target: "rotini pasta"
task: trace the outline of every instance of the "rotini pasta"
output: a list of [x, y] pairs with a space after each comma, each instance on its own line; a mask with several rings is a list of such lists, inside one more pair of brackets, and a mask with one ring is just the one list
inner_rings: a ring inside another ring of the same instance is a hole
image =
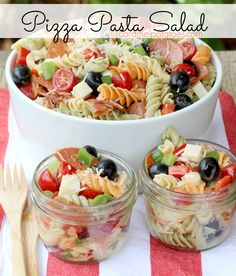
[[95, 174], [91, 169], [86, 169], [88, 170], [82, 171], [80, 172], [79, 177], [83, 185], [88, 185], [90, 188], [100, 192], [111, 194], [117, 198], [123, 195], [124, 191], [124, 187], [118, 183], [116, 183], [106, 178], [101, 177], [99, 174]]
[[114, 85], [108, 85], [104, 83], [105, 84], [100, 85], [97, 90], [98, 90], [99, 94], [98, 99], [103, 100], [110, 100], [115, 102], [120, 101], [118, 102], [122, 105], [126, 105], [128, 107], [133, 103], [135, 102], [142, 101], [142, 100], [144, 96], [144, 91], [145, 90], [141, 89], [136, 90], [136, 89], [129, 91], [129, 90], [113, 86]]
[[109, 70], [113, 73], [111, 74], [115, 75], [119, 74], [125, 71], [127, 71], [130, 75], [133, 80], [136, 79], [146, 81], [148, 78], [150, 74], [149, 70], [146, 67], [146, 66], [138, 64], [139, 63], [133, 63], [129, 62], [131, 63], [120, 63], [122, 64], [118, 67], [119, 66], [113, 66], [109, 67]]
[[164, 139], [169, 139], [174, 145], [176, 148], [180, 146], [185, 143], [186, 143], [186, 140], [181, 136], [180, 136], [175, 128], [171, 126], [170, 125], [164, 133], [163, 132], [162, 138], [164, 142], [166, 140]]
[[176, 178], [170, 175], [162, 174], [157, 174], [156, 176], [155, 174], [153, 181], [159, 185], [166, 188], [167, 189], [172, 189], [177, 186], [178, 181], [177, 180]]
[[146, 110], [145, 117], [151, 117], [158, 116], [159, 114], [159, 109], [161, 104], [161, 100], [160, 98], [163, 92], [163, 89], [165, 89], [165, 87], [162, 81], [163, 80], [152, 75], [148, 78], [146, 89]]

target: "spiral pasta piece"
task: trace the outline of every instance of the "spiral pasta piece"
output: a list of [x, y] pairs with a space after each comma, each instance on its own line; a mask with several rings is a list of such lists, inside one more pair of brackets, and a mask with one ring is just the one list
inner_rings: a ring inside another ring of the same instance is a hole
[[197, 50], [196, 54], [193, 56], [192, 61], [193, 62], [198, 62], [205, 65], [205, 64], [209, 62], [211, 55], [211, 50], [208, 46], [202, 45], [200, 45]]
[[173, 152], [175, 148], [175, 146], [172, 141], [171, 141], [168, 139], [166, 139], [163, 144], [158, 146], [158, 149], [164, 154], [169, 154]]
[[113, 196], [117, 198], [123, 195], [125, 191], [125, 188], [119, 183], [112, 181], [105, 177], [102, 177], [97, 174], [93, 173], [93, 171], [89, 168], [86, 170], [80, 171], [79, 173], [79, 177], [82, 185], [86, 185], [90, 188], [100, 192], [111, 194]]
[[175, 128], [171, 126], [169, 126], [163, 134], [162, 136], [162, 140], [165, 141], [167, 139], [168, 139], [175, 145], [175, 149], [176, 148], [186, 143], [186, 140], [180, 135], [179, 134]]
[[230, 157], [228, 156], [223, 152], [219, 152], [219, 157], [218, 162], [220, 166], [220, 167], [224, 167], [230, 164], [231, 163], [230, 161]]
[[202, 81], [203, 86], [205, 87], [208, 92], [211, 89], [215, 82], [216, 78], [216, 70], [214, 66], [210, 64], [207, 65], [208, 73], [208, 74]]
[[144, 97], [144, 89], [136, 89], [129, 91], [129, 90], [117, 87], [103, 83], [97, 89], [98, 92], [100, 93], [97, 99], [104, 100], [108, 100], [115, 101], [115, 102], [119, 101], [121, 105], [125, 105], [128, 107], [133, 103], [135, 102], [142, 101]]
[[110, 66], [109, 69], [112, 73], [114, 75], [119, 74], [125, 71], [127, 71], [130, 75], [132, 80], [136, 79], [146, 81], [150, 75], [150, 73], [147, 67], [143, 65], [136, 63], [132, 62], [129, 62], [125, 63], [121, 63], [121, 65], [119, 67], [115, 66]]
[[168, 83], [169, 85], [170, 79], [170, 75], [162, 69], [160, 62], [157, 59], [153, 58], [147, 58], [147, 67], [150, 73], [157, 77], [162, 78], [164, 83]]
[[160, 98], [163, 92], [163, 89], [167, 89], [166, 88], [163, 83], [162, 79], [158, 78], [153, 75], [151, 75], [148, 79], [146, 87], [146, 108], [145, 117], [151, 117], [160, 115], [159, 110], [161, 103], [161, 98]]
[[174, 189], [172, 188], [176, 187], [177, 183], [178, 183], [177, 179], [173, 176], [164, 174], [158, 174], [154, 177], [153, 181], [161, 186], [166, 188], [167, 189]]
[[113, 111], [106, 115], [100, 116], [98, 116], [100, 120], [127, 120], [140, 119], [140, 116], [139, 116], [135, 114], [122, 113], [116, 110]]
[[175, 232], [174, 234], [160, 234], [159, 239], [167, 244], [174, 246], [186, 247], [190, 248], [194, 248], [194, 241], [191, 236], [191, 235], [188, 234], [186, 235], [179, 233]]

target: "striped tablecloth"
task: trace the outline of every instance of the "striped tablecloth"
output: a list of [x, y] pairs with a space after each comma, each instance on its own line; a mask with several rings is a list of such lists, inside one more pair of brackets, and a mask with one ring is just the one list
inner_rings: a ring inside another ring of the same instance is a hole
[[[236, 276], [236, 218], [234, 221], [233, 229], [228, 238], [219, 246], [201, 253], [185, 253], [179, 252], [166, 248], [150, 237], [144, 222], [144, 208], [142, 195], [140, 195], [134, 209], [127, 241], [120, 253], [116, 256], [99, 264], [87, 265], [78, 265], [64, 262], [48, 254], [40, 240], [38, 246], [38, 252], [39, 272], [40, 276], [99, 276], [186, 276]], [[9, 97], [7, 92], [0, 89], [0, 162], [11, 163], [23, 163], [28, 179], [30, 180], [36, 164], [42, 157], [43, 153], [39, 150], [39, 155], [32, 157], [30, 154], [30, 147], [20, 136], [16, 127], [12, 110], [9, 111]], [[230, 95], [224, 92], [221, 92], [212, 123], [209, 129], [201, 138], [205, 138], [229, 147], [232, 151], [236, 152], [236, 107]], [[0, 218], [1, 222], [0, 245], [0, 275], [5, 276], [11, 275], [11, 260], [10, 243], [11, 243], [8, 223], [1, 210]]]

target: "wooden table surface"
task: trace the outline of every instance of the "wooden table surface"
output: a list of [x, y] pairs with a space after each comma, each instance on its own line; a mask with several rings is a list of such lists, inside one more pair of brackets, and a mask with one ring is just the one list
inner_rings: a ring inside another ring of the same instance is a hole
[[[223, 75], [222, 90], [223, 90], [230, 93], [234, 98], [236, 102], [236, 51], [219, 51], [218, 54], [221, 60], [223, 67]], [[4, 70], [6, 60], [9, 53], [8, 52], [0, 51], [0, 87], [7, 87]]]

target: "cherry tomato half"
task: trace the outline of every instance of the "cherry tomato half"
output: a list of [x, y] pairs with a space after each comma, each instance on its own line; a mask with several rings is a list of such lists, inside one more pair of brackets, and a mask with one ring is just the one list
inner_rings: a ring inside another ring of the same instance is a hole
[[26, 49], [22, 47], [21, 46], [20, 52], [17, 56], [16, 63], [16, 65], [27, 65], [26, 60], [27, 55], [31, 52]]
[[182, 51], [183, 49], [184, 60], [191, 60], [192, 58], [195, 54], [197, 50], [197, 49], [194, 43], [190, 41], [186, 41], [182, 43], [181, 42]]
[[225, 167], [221, 169], [221, 171], [220, 175], [222, 176], [226, 176], [228, 175], [232, 177], [232, 181], [234, 181], [236, 178], [236, 164], [230, 164]]
[[92, 199], [96, 197], [98, 195], [102, 193], [95, 190], [87, 188], [88, 189], [86, 189], [82, 191], [81, 190], [79, 194], [84, 196], [88, 199]]
[[84, 59], [87, 61], [91, 59], [92, 58], [97, 58], [98, 57], [98, 53], [92, 50], [93, 49], [86, 48], [88, 49], [85, 49], [83, 53], [84, 55]]
[[71, 175], [75, 173], [76, 173], [76, 168], [75, 168], [69, 164], [65, 162], [62, 162], [60, 168], [60, 173], [63, 175], [67, 175], [67, 174]]
[[194, 77], [195, 77], [196, 73], [196, 72], [195, 68], [188, 64], [184, 63], [182, 64], [177, 64], [177, 65], [173, 67], [172, 72], [172, 74], [178, 71], [183, 71], [187, 73], [189, 75], [190, 79]]
[[59, 92], [70, 92], [71, 89], [75, 86], [76, 82], [76, 78], [74, 74], [71, 69], [67, 68], [59, 68], [54, 75], [53, 80], [53, 87]]
[[122, 88], [129, 90], [132, 88], [132, 80], [130, 74], [127, 72], [123, 72], [123, 73], [116, 75], [112, 76], [112, 82], [114, 85], [114, 86]]
[[161, 107], [161, 114], [163, 115], [168, 114], [174, 112], [175, 106], [176, 105], [171, 103], [169, 104], [163, 104]]
[[47, 191], [46, 190], [53, 192], [57, 191], [59, 188], [59, 184], [58, 184], [53, 176], [48, 169], [45, 169], [41, 174], [38, 180], [38, 184], [43, 191]]
[[230, 184], [231, 182], [232, 184], [232, 177], [230, 175], [226, 175], [228, 176], [225, 176], [219, 180], [217, 182], [215, 188], [216, 191], [218, 191], [222, 188]]

